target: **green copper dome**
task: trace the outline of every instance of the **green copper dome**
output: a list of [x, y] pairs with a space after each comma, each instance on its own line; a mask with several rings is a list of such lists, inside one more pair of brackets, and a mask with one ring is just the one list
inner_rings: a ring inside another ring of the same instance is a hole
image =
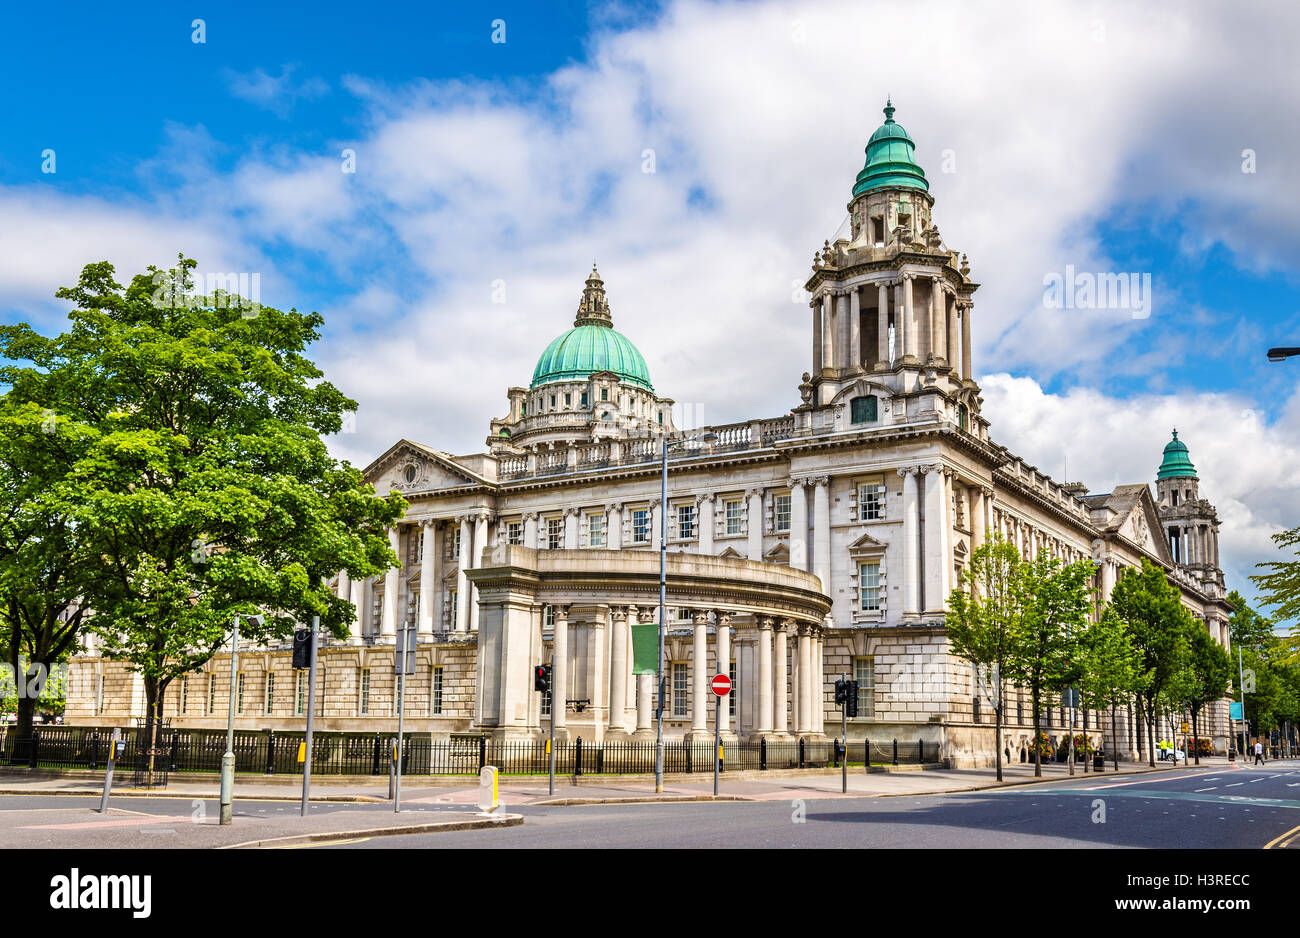
[[923, 170], [914, 158], [914, 143], [904, 128], [893, 120], [894, 107], [888, 101], [884, 111], [886, 120], [872, 135], [866, 148], [866, 163], [857, 177], [853, 192], [855, 197], [869, 191], [892, 188], [908, 188], [928, 191], [928, 183]]
[[541, 356], [536, 366], [530, 387], [535, 388], [546, 383], [585, 379], [595, 372], [608, 371], [617, 375], [621, 380], [654, 392], [644, 358], [632, 342], [612, 327], [612, 321], [599, 274], [593, 266], [575, 321], [575, 326], [551, 342]]
[[1163, 449], [1163, 460], [1157, 475], [1158, 480], [1170, 478], [1197, 478], [1196, 471], [1190, 459], [1186, 445], [1179, 440], [1176, 429], [1173, 432], [1173, 439]]

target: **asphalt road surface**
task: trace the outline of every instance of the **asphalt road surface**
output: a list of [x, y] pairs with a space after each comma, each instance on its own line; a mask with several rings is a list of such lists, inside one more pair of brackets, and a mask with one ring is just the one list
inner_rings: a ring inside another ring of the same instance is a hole
[[1300, 849], [1300, 762], [1289, 760], [1259, 767], [1233, 766], [1130, 780], [1080, 775], [1071, 780], [990, 791], [941, 795], [880, 798], [812, 799], [801, 802], [696, 803], [509, 808], [525, 815], [524, 826], [501, 831], [475, 831], [373, 838], [311, 848], [316, 849], [554, 848], [979, 848], [1173, 848]]

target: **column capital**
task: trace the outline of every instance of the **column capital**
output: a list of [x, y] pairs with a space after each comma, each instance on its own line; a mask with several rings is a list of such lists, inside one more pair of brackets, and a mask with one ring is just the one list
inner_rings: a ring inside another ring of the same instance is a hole
[[757, 487], [752, 487], [745, 490], [745, 497], [747, 500], [757, 496], [761, 497], [764, 493], [764, 489]]
[[577, 507], [565, 507], [562, 512], [564, 517], [576, 516], [581, 514], [581, 509]]
[[917, 474], [921, 469], [917, 466], [906, 466], [897, 468], [896, 472], [900, 477], [905, 478], [911, 475]]
[[642, 606], [637, 608], [637, 615], [639, 624], [652, 624], [656, 621], [657, 607], [653, 606]]
[[692, 616], [693, 622], [695, 627], [699, 627], [707, 624], [708, 614], [706, 610], [698, 609], [693, 611]]
[[472, 516], [475, 521], [483, 523], [487, 523], [493, 520], [493, 512], [487, 509], [479, 509], [472, 513]]
[[716, 496], [715, 493], [704, 493], [695, 496], [695, 502], [697, 506], [701, 506], [706, 502], [710, 502], [714, 500]]
[[788, 480], [788, 484], [792, 491], [798, 488], [802, 488], [810, 483], [810, 479], [801, 477], [799, 478], [792, 477]]
[[621, 622], [625, 622], [628, 617], [628, 607], [622, 606], [610, 606], [610, 616], [611, 620], [617, 623]]
[[730, 627], [730, 622], [732, 614], [729, 610], [716, 609], [714, 612], [716, 623], [719, 628], [723, 628]]
[[810, 481], [817, 487], [824, 487], [829, 485], [830, 478], [829, 475], [820, 475], [811, 478]]
[[536, 511], [523, 512], [521, 518], [525, 521], [536, 521], [540, 518], [540, 513]]
[[567, 623], [569, 608], [568, 604], [552, 604], [553, 616], [557, 621], [563, 619]]
[[978, 487], [985, 498], [992, 499], [994, 496], [994, 490], [993, 486], [981, 484]]
[[761, 631], [773, 631], [774, 622], [773, 618], [769, 616], [762, 616], [757, 618], [757, 628]]
[[624, 503], [620, 501], [616, 501], [612, 502], [605, 503], [605, 509], [607, 513], [617, 512], [621, 512], [623, 507]]
[[661, 503], [661, 499], [657, 497], [653, 497], [648, 500], [648, 508], [652, 511], [658, 507]]

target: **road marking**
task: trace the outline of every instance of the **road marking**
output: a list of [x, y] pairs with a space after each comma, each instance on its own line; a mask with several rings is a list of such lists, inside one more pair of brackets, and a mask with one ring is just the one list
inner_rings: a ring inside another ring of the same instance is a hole
[[1231, 783], [1224, 787], [1237, 787], [1243, 785], [1244, 783], [1239, 782], [1237, 783]]
[[1256, 778], [1249, 780], [1251, 784], [1252, 783], [1264, 780], [1261, 776], [1261, 778]]
[[1266, 844], [1262, 849], [1270, 849], [1276, 847], [1287, 847], [1296, 837], [1300, 837], [1300, 825], [1288, 831]]
[[363, 837], [346, 840], [337, 840], [319, 843], [308, 843], [292, 844], [266, 847], [262, 849], [299, 849], [359, 843], [364, 843], [371, 839], [370, 837]]
[[1216, 790], [1218, 786], [1211, 786], [1211, 787], [1194, 790], [1197, 794], [1203, 792]]

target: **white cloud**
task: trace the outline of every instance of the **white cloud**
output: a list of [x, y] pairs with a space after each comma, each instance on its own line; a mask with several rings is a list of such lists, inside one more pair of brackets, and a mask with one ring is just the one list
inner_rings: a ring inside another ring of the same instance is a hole
[[278, 76], [270, 75], [260, 67], [246, 73], [239, 73], [229, 69], [223, 71], [231, 94], [272, 112], [282, 118], [287, 118], [298, 101], [316, 99], [328, 93], [330, 87], [322, 78], [310, 77], [295, 82], [292, 76], [297, 64], [283, 64]]

